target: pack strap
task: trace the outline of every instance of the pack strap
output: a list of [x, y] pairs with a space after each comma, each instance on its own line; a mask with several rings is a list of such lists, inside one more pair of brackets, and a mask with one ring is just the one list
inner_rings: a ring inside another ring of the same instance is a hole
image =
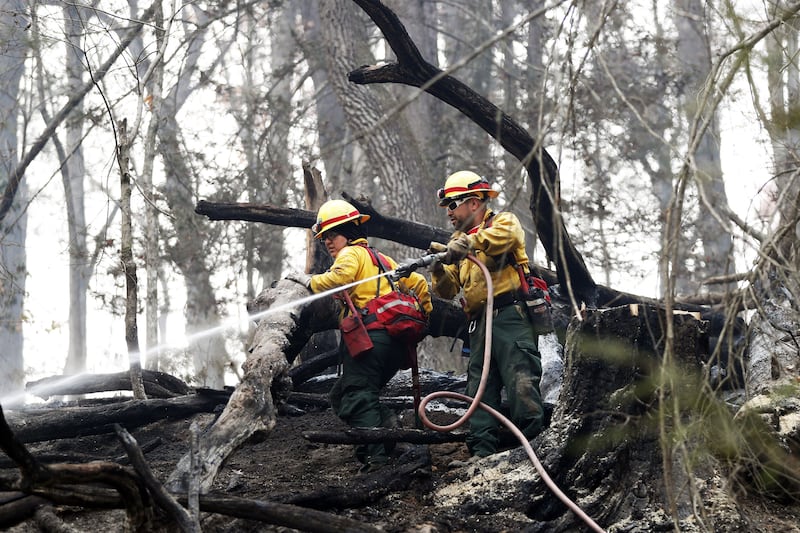
[[[378, 267], [380, 273], [382, 274], [389, 271], [388, 265], [385, 262], [384, 255], [366, 244], [357, 243], [357, 245], [362, 247], [367, 251], [371, 258], [374, 265]], [[376, 298], [380, 296], [380, 284], [382, 276], [377, 279]], [[392, 290], [396, 292], [397, 288], [390, 278], [388, 281]]]

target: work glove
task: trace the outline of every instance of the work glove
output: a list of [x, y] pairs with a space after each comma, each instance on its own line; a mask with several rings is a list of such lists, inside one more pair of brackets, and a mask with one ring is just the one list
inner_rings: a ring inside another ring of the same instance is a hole
[[311, 276], [307, 274], [300, 272], [292, 271], [286, 275], [285, 279], [293, 281], [302, 285], [311, 291], [310, 282], [311, 284]]
[[[428, 253], [431, 254], [439, 254], [447, 251], [447, 245], [437, 242], [433, 241], [429, 244]], [[438, 274], [444, 271], [443, 265], [438, 259], [429, 265], [428, 270], [433, 274]]]
[[444, 264], [453, 264], [467, 257], [469, 253], [471, 246], [470, 240], [466, 234], [461, 234], [461, 235], [449, 241], [446, 247], [446, 253], [442, 261]]

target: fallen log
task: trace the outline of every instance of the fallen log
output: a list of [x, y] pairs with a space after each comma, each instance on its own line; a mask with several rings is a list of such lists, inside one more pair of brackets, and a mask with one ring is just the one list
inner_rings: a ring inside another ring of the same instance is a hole
[[114, 432], [113, 424], [117, 423], [129, 428], [134, 428], [166, 418], [184, 418], [200, 412], [213, 412], [216, 407], [227, 400], [229, 396], [228, 392], [204, 390], [192, 395], [168, 399], [129, 400], [97, 407], [60, 407], [56, 409], [29, 409], [10, 411], [6, 415], [9, 425], [19, 440], [25, 443], [70, 438]]
[[414, 482], [416, 477], [429, 477], [429, 468], [431, 464], [431, 457], [426, 447], [418, 447], [401, 458], [405, 461], [398, 465], [389, 465], [369, 474], [359, 476], [359, 483], [351, 483], [345, 486], [331, 486], [301, 494], [279, 495], [273, 495], [273, 499], [285, 503], [318, 509], [341, 509], [365, 506], [382, 498], [389, 494], [406, 490]]
[[410, 429], [390, 428], [346, 428], [338, 431], [325, 431], [319, 430], [303, 432], [303, 437], [309, 441], [330, 444], [367, 444], [379, 442], [405, 442], [415, 444], [439, 444], [453, 442], [464, 442], [467, 434], [463, 432], [441, 432]]
[[[128, 464], [129, 460], [127, 454], [121, 455], [111, 458], [103, 457], [75, 452], [64, 453], [62, 452], [39, 452], [35, 455], [39, 461], [50, 463], [84, 463], [99, 460], [109, 460], [116, 463], [123, 464]], [[162, 437], [157, 437], [139, 446], [143, 453], [151, 451], [164, 443]], [[7, 468], [17, 466], [9, 457], [0, 457], [0, 468]]]
[[6, 529], [23, 521], [33, 516], [38, 508], [44, 505], [48, 505], [50, 502], [44, 498], [37, 496], [32, 496], [20, 491], [16, 491], [12, 493], [3, 493], [2, 499], [0, 499], [0, 528]]
[[[103, 392], [126, 390], [131, 390], [130, 371], [105, 374], [82, 374], [71, 376], [51, 376], [26, 383], [26, 392], [44, 399], [54, 396], [78, 395]], [[144, 381], [145, 391], [148, 397], [167, 398], [182, 396], [189, 393], [189, 386], [181, 380], [169, 374], [150, 370], [142, 370], [142, 377]]]
[[72, 485], [89, 485], [89, 490], [94, 490], [92, 484], [99, 483], [109, 486], [117, 491], [125, 507], [132, 531], [151, 531], [153, 515], [149, 494], [132, 469], [114, 463], [98, 461], [80, 465], [68, 464], [55, 464], [45, 465], [38, 461], [17, 438], [7, 423], [1, 407], [0, 409], [0, 447], [19, 467], [20, 474], [18, 479], [13, 481], [10, 486], [4, 488], [42, 497], [57, 503], [72, 503], [77, 499], [85, 499], [86, 493], [71, 490]]
[[[252, 500], [230, 496], [208, 494], [200, 496], [200, 509], [204, 512], [221, 514], [227, 516], [242, 518], [295, 529], [312, 533], [339, 533], [343, 531], [358, 533], [377, 533], [384, 530], [368, 524], [337, 515], [293, 505], [260, 500]], [[186, 495], [176, 495], [177, 500], [185, 506], [187, 499]]]
[[155, 502], [175, 520], [181, 531], [188, 533], [200, 533], [201, 529], [199, 522], [190, 515], [166, 490], [154, 474], [145, 460], [144, 456], [135, 439], [123, 428], [115, 423], [115, 431], [126, 451], [135, 470], [141, 478]]

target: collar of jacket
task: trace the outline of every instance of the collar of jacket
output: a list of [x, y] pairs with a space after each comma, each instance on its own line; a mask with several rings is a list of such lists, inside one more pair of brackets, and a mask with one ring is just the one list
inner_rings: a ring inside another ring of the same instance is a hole
[[492, 218], [496, 215], [490, 210], [488, 208], [481, 223], [468, 231], [467, 232], [468, 235], [472, 235], [485, 228], [491, 227]]

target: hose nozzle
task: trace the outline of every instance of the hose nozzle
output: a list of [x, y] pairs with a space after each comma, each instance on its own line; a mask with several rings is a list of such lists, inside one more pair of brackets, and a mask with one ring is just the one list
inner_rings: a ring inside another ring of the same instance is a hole
[[436, 261], [442, 260], [446, 252], [439, 252], [441, 253], [429, 254], [414, 260], [410, 260], [401, 264], [387, 276], [393, 281], [397, 281], [401, 278], [406, 277], [411, 273], [420, 268], [428, 266], [432, 264]]

